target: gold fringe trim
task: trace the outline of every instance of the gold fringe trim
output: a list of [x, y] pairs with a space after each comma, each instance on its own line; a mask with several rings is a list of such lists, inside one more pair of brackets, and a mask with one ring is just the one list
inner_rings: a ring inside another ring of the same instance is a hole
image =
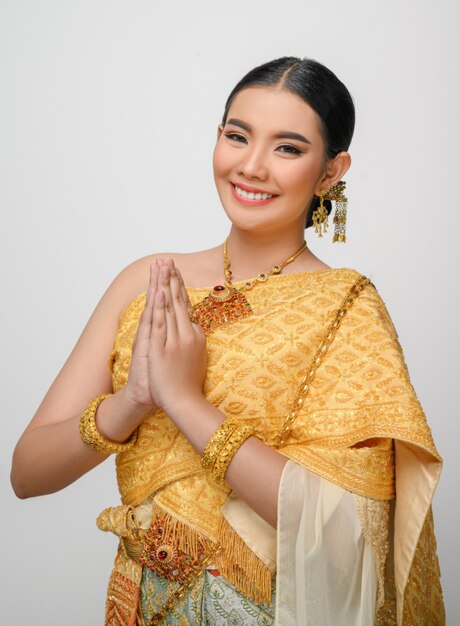
[[192, 556], [197, 557], [203, 549], [207, 555], [210, 551], [214, 551], [217, 547], [216, 543], [184, 522], [174, 517], [167, 511], [156, 504], [153, 504], [151, 521], [154, 522], [157, 518], [161, 517], [162, 521], [162, 539], [165, 543], [169, 543], [178, 549]]
[[269, 567], [260, 559], [252, 551], [222, 515], [219, 525], [218, 534], [221, 549], [215, 558], [216, 567], [223, 576], [243, 593], [257, 603], [271, 603], [272, 576]]

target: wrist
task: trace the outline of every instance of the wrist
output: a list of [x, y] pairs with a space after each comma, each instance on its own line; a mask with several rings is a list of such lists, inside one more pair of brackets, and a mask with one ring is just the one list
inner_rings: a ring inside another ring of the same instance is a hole
[[141, 404], [134, 399], [128, 387], [124, 386], [113, 395], [118, 398], [122, 411], [130, 415], [132, 419], [140, 424], [145, 418], [151, 415], [158, 410], [158, 406], [154, 404], [151, 405]]
[[194, 394], [189, 394], [176, 398], [162, 409], [178, 426], [183, 419], [187, 420], [189, 415], [198, 415], [207, 410], [211, 405], [201, 393]]
[[201, 394], [195, 395], [188, 395], [181, 399], [175, 401], [173, 405], [169, 407], [169, 412], [165, 411], [171, 419], [189, 441], [198, 453], [202, 453], [208, 441], [214, 432], [221, 424], [224, 421], [225, 417], [219, 409], [213, 405]]
[[152, 411], [148, 411], [148, 409], [132, 402], [124, 387], [114, 394], [104, 399], [98, 408], [95, 416], [97, 428], [101, 435], [111, 441], [121, 443], [127, 440], [133, 432]]

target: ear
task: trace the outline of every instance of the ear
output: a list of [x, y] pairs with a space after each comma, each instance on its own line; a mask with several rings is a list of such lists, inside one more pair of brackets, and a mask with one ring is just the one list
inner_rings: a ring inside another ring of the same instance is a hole
[[315, 191], [315, 195], [319, 196], [321, 190], [326, 191], [335, 185], [340, 181], [351, 166], [351, 157], [348, 152], [342, 151], [333, 158], [327, 160], [323, 174], [323, 175], [318, 182]]
[[223, 124], [219, 124], [217, 128], [217, 140], [218, 140], [222, 132], [224, 127]]

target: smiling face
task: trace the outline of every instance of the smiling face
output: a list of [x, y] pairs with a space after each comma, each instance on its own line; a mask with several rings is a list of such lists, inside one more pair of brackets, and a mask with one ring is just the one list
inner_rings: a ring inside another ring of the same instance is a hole
[[[213, 168], [216, 187], [224, 209], [234, 226], [242, 229], [267, 233], [293, 228], [304, 229], [307, 211], [314, 194], [330, 186], [324, 183], [327, 162], [325, 158], [325, 145], [321, 134], [319, 117], [313, 109], [298, 96], [286, 90], [270, 87], [258, 86], [244, 89], [236, 95], [229, 109], [225, 126], [219, 125], [218, 137], [213, 156]], [[268, 198], [262, 194], [271, 194]]]

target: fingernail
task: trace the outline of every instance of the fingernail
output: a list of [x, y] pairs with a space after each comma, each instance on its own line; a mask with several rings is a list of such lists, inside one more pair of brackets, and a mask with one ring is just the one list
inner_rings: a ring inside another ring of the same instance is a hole
[[167, 266], [163, 266], [161, 270], [161, 271], [163, 278], [168, 278], [169, 272], [169, 268]]

